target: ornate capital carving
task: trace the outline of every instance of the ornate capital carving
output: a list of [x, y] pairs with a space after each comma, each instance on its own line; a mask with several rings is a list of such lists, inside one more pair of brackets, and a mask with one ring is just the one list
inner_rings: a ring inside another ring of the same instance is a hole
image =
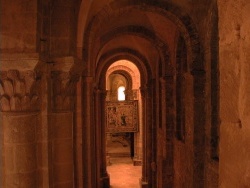
[[23, 72], [16, 70], [10, 70], [6, 71], [1, 71], [0, 74], [0, 110], [6, 112], [29, 111], [36, 111], [40, 109], [40, 101], [39, 97], [41, 77], [37, 72], [33, 71], [21, 71]]
[[76, 84], [77, 83], [84, 68], [80, 60], [71, 56], [67, 57], [54, 58], [53, 61], [53, 66], [51, 67], [52, 89], [52, 100], [51, 102], [53, 111], [72, 111], [74, 107], [75, 100]]
[[52, 71], [51, 73], [52, 83], [52, 110], [57, 111], [64, 111], [73, 110], [74, 104], [74, 100], [76, 89], [76, 84], [78, 81], [80, 76], [76, 74], [73, 74], [69, 72], [56, 71]]

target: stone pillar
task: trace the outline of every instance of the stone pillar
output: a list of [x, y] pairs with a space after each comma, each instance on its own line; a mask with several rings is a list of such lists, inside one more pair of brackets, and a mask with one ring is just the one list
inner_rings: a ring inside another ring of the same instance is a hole
[[159, 104], [160, 111], [159, 112], [159, 127], [157, 130], [157, 187], [160, 188], [164, 187], [163, 176], [165, 166], [163, 166], [163, 162], [166, 158], [166, 116], [165, 111], [166, 113], [166, 82], [165, 78], [160, 78], [160, 87]]
[[134, 133], [134, 154], [133, 163], [135, 166], [139, 166], [142, 165], [142, 133], [143, 131], [141, 118], [142, 118], [141, 110], [142, 110], [141, 106], [142, 106], [141, 96], [139, 94], [139, 90], [135, 89], [133, 90], [126, 90], [125, 92], [126, 100], [138, 100], [138, 108], [139, 114], [138, 112], [139, 118], [139, 131]]
[[152, 110], [153, 105], [152, 100], [152, 92], [150, 87], [146, 86], [147, 87], [141, 88], [142, 101], [143, 117], [143, 125], [144, 123], [143, 130], [142, 146], [143, 151], [142, 166], [142, 177], [140, 181], [141, 187], [143, 188], [147, 188], [151, 187], [152, 182], [152, 178], [151, 177], [152, 173], [155, 169], [155, 164], [151, 161], [152, 153], [152, 140], [151, 136], [152, 120]]
[[95, 122], [97, 134], [96, 133], [97, 139], [96, 137], [97, 143], [98, 152], [97, 154], [100, 158], [96, 160], [100, 161], [98, 164], [98, 170], [100, 167], [100, 187], [103, 188], [109, 188], [110, 183], [110, 179], [106, 169], [106, 140], [105, 121], [105, 110], [106, 92], [107, 94], [106, 90], [95, 89], [95, 113], [96, 111], [95, 118]]
[[133, 161], [134, 166], [141, 166], [142, 164], [142, 143], [143, 127], [142, 116], [143, 118], [142, 111], [142, 100], [141, 95], [139, 90], [132, 90], [133, 98], [133, 100], [138, 100], [138, 107], [139, 125], [139, 131], [134, 133], [134, 145], [135, 151]]
[[194, 105], [194, 117], [196, 117], [194, 121], [194, 144], [193, 148], [194, 156], [193, 162], [194, 160], [193, 167], [194, 167], [193, 172], [193, 183], [195, 186], [202, 187], [204, 186], [204, 181], [205, 159], [205, 125], [206, 121], [205, 116], [206, 112], [205, 99], [205, 88], [206, 78], [205, 73], [207, 73], [203, 70], [197, 70], [193, 69], [191, 72], [193, 77], [193, 83]]
[[174, 169], [173, 165], [174, 163], [173, 159], [174, 153], [174, 116], [175, 118], [174, 109], [174, 95], [173, 97], [174, 91], [173, 89], [174, 85], [174, 76], [172, 73], [168, 73], [165, 77], [164, 79], [166, 95], [165, 96], [165, 110], [166, 108], [165, 114], [162, 115], [165, 116], [166, 124], [164, 128], [165, 131], [164, 135], [165, 142], [163, 150], [163, 159], [162, 163], [163, 167], [162, 171], [163, 177], [162, 182], [163, 186], [169, 187], [173, 187], [174, 177]]
[[74, 163], [73, 156], [74, 158], [73, 145], [73, 131], [75, 110], [76, 92], [76, 84], [79, 78], [79, 73], [73, 70], [75, 61], [71, 58], [62, 58], [54, 60], [55, 64], [51, 70], [51, 85], [52, 89], [51, 100], [51, 112], [49, 117], [50, 133], [50, 147], [51, 155], [50, 153], [51, 161], [50, 159], [51, 169], [50, 173], [51, 183], [51, 187], [74, 187]]
[[74, 139], [75, 137], [74, 144], [74, 151], [75, 157], [74, 155], [75, 171], [74, 175], [75, 177], [75, 187], [83, 187], [82, 172], [82, 157], [83, 153], [82, 148], [82, 130], [83, 132], [82, 125], [82, 112], [83, 108], [82, 103], [83, 100], [82, 95], [82, 81], [81, 77], [78, 83], [77, 82], [76, 97], [76, 116], [75, 120], [76, 124], [75, 124], [73, 132], [74, 132]]
[[93, 78], [91, 77], [85, 76], [83, 77], [82, 78], [82, 112], [83, 110], [82, 117], [82, 127], [83, 125], [82, 132], [82, 136], [83, 150], [82, 148], [83, 153], [82, 157], [83, 173], [83, 182], [84, 188], [89, 188], [98, 187], [97, 184], [98, 184], [96, 174], [97, 176], [97, 155], [95, 137], [96, 132], [94, 124], [94, 118], [97, 117], [93, 115], [94, 108], [93, 106], [94, 102], [93, 91]]
[[[4, 70], [6, 62], [3, 59], [0, 76], [0, 103], [1, 111], [0, 115], [1, 145], [1, 156], [2, 164], [0, 168], [2, 180], [0, 186], [1, 187], [11, 187], [30, 188], [37, 187], [37, 162], [38, 158], [37, 153], [37, 128], [40, 122], [40, 99], [39, 95], [40, 77], [29, 64], [30, 62], [35, 64], [38, 63], [37, 58], [35, 61], [31, 60], [27, 56], [26, 63], [24, 60], [23, 64], [27, 63], [26, 66], [32, 70], [26, 70], [25, 68], [19, 67], [22, 70]], [[10, 68], [13, 64], [18, 65], [16, 60], [9, 62], [10, 59], [7, 59]]]

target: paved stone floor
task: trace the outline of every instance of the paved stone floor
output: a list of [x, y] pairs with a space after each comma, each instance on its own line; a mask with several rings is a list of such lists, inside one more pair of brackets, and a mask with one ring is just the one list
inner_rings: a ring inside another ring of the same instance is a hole
[[139, 188], [139, 180], [141, 177], [141, 173], [142, 169], [141, 166], [133, 166], [132, 159], [128, 157], [111, 157], [110, 160], [111, 165], [107, 167], [107, 170], [110, 176], [110, 182], [111, 188]]

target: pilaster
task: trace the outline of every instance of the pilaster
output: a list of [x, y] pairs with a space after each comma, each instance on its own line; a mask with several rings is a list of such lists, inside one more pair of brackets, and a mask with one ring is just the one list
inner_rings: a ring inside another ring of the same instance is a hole
[[72, 57], [66, 57], [62, 58], [57, 58], [52, 61], [53, 63], [50, 70], [51, 80], [51, 109], [49, 121], [50, 127], [50, 138], [51, 164], [51, 168], [50, 172], [51, 176], [51, 186], [56, 187], [74, 187], [74, 163], [73, 140], [73, 135], [74, 117], [76, 97], [76, 85], [79, 79], [80, 73], [82, 73], [75, 68], [76, 67], [82, 68], [78, 64], [77, 60]]
[[142, 172], [142, 177], [140, 181], [141, 187], [144, 188], [152, 187], [152, 177], [156, 170], [155, 167], [155, 161], [152, 161], [152, 155], [153, 157], [152, 151], [153, 147], [152, 132], [151, 134], [153, 123], [153, 100], [152, 102], [153, 90], [152, 84], [151, 82], [144, 86], [144, 87], [140, 88], [142, 97], [142, 109], [144, 109], [143, 114], [144, 119], [143, 120], [144, 127], [143, 128], [143, 139], [142, 137], [143, 143], [143, 151]]
[[97, 156], [101, 156], [99, 157], [101, 158], [97, 159], [99, 161], [100, 175], [100, 187], [105, 188], [109, 188], [110, 182], [109, 174], [107, 173], [106, 164], [106, 140], [105, 121], [105, 104], [107, 93], [107, 92], [108, 91], [97, 88], [96, 88], [94, 92], [95, 92], [95, 105], [96, 111], [95, 109], [96, 115], [96, 121], [97, 139], [97, 147], [99, 151], [97, 152], [99, 152]]
[[164, 77], [165, 89], [167, 91], [165, 97], [165, 110], [166, 108], [165, 114], [162, 115], [165, 116], [166, 123], [165, 134], [164, 132], [166, 141], [163, 150], [163, 158], [162, 165], [164, 166], [162, 174], [163, 174], [162, 184], [165, 186], [169, 187], [173, 187], [174, 177], [174, 171], [173, 167], [174, 161], [173, 163], [174, 151], [174, 116], [175, 118], [174, 109], [174, 76], [173, 71], [169, 71]]
[[93, 77], [89, 76], [83, 76], [82, 79], [82, 96], [84, 100], [82, 100], [82, 119], [83, 117], [82, 126], [83, 126], [82, 131], [83, 154], [82, 158], [83, 164], [82, 163], [83, 175], [83, 184], [87, 188], [98, 187], [99, 181], [96, 179], [98, 179], [97, 174], [97, 166], [98, 168], [97, 159], [97, 152], [98, 152], [96, 148], [96, 128], [97, 127], [93, 126], [95, 117], [93, 113], [94, 109], [94, 99], [93, 95], [94, 91], [93, 84]]

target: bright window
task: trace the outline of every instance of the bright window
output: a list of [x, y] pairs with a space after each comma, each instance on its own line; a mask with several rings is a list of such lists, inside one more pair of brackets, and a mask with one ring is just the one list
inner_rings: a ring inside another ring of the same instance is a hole
[[125, 92], [125, 87], [124, 86], [120, 86], [118, 89], [118, 101], [124, 101], [125, 99], [125, 95], [124, 90]]

